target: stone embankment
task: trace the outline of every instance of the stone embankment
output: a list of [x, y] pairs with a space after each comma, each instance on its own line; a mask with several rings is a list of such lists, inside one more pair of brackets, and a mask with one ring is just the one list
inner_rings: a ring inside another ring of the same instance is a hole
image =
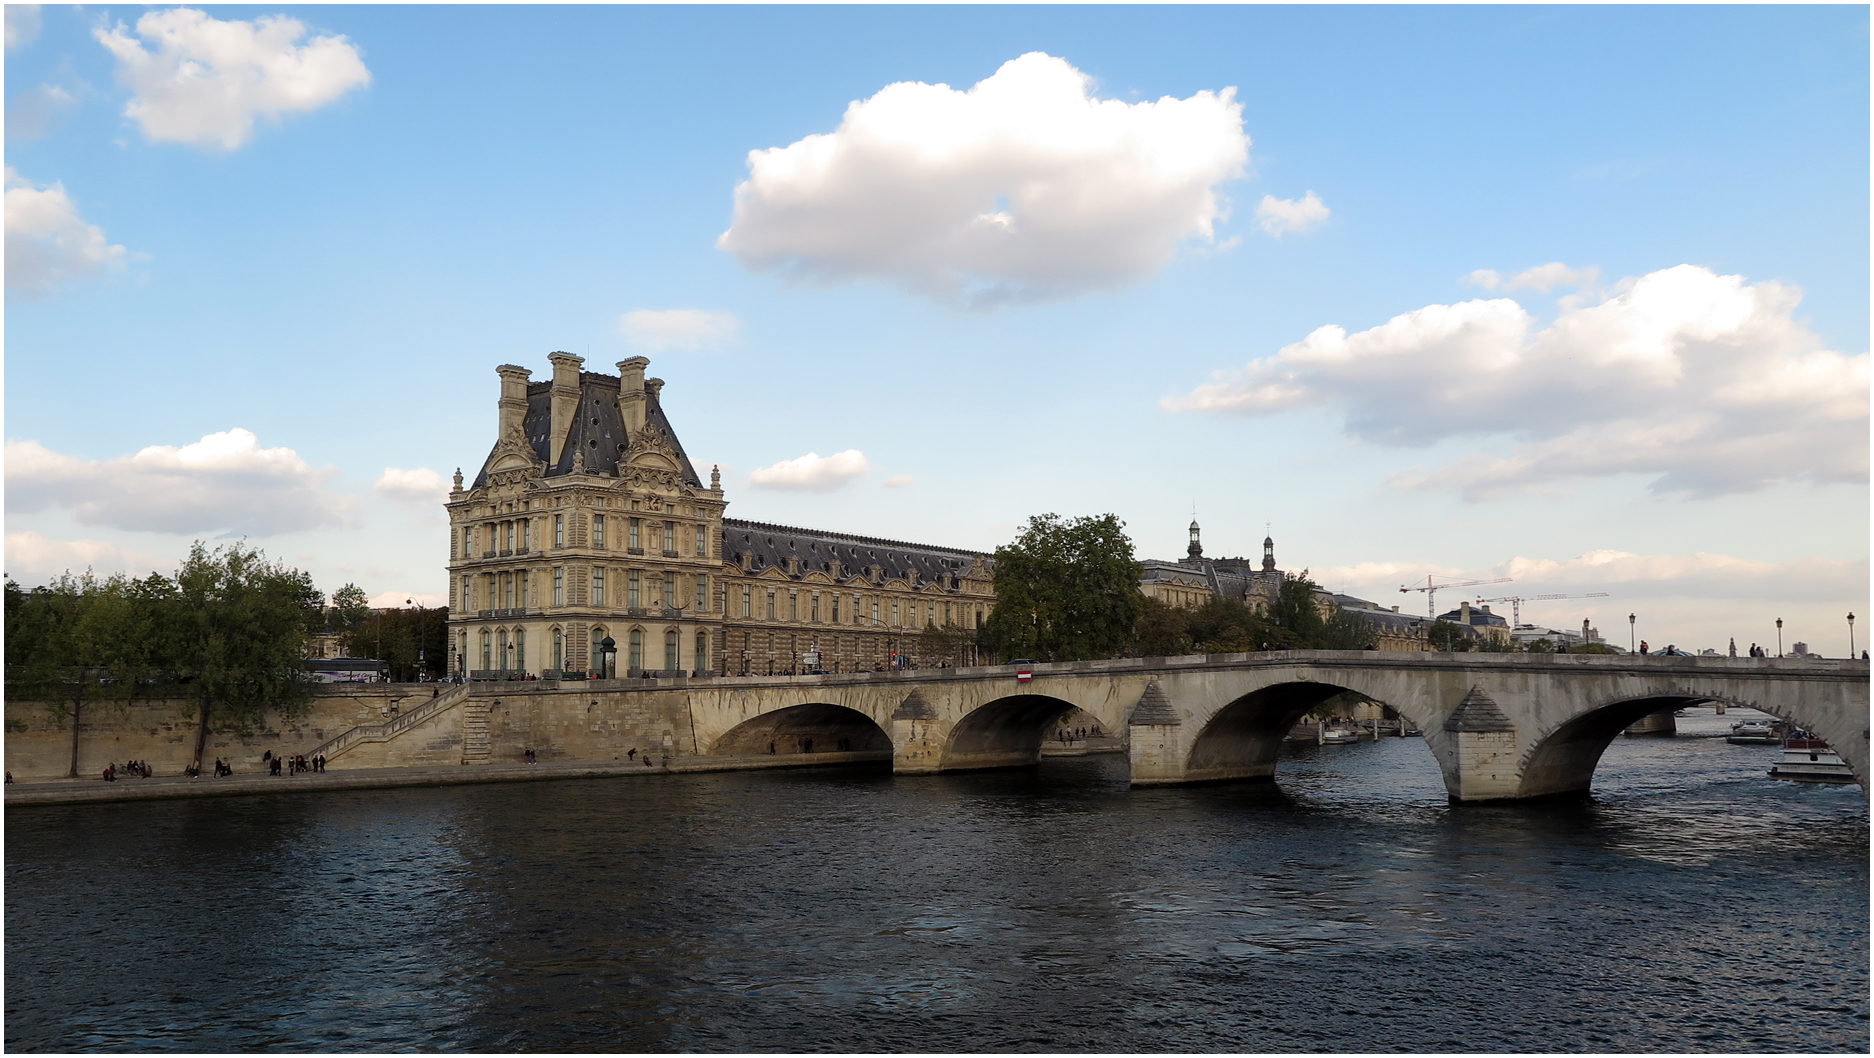
[[890, 764], [890, 751], [866, 751], [748, 756], [693, 756], [640, 759], [514, 764], [369, 768], [293, 775], [241, 774], [223, 778], [169, 776], [146, 779], [125, 776], [108, 783], [100, 778], [8, 784], [5, 788], [4, 803], [8, 807], [290, 793], [309, 793], [384, 788], [643, 776], [796, 767], [813, 767], [867, 763]]

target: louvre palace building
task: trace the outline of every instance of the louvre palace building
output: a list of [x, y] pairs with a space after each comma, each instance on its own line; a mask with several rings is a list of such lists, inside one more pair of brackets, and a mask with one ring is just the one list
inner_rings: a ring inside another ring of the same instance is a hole
[[993, 606], [991, 559], [983, 553], [728, 518], [718, 471], [705, 487], [661, 408], [662, 380], [644, 377], [650, 361], [639, 356], [617, 363], [618, 375], [584, 372], [582, 357], [555, 351], [550, 381], [534, 382], [528, 368], [501, 365], [497, 440], [479, 472], [467, 486], [459, 469], [446, 505], [450, 518], [450, 671], [476, 678], [578, 675], [764, 674], [817, 669], [848, 672], [889, 666], [899, 657], [911, 664], [935, 664], [925, 630], [979, 627]]

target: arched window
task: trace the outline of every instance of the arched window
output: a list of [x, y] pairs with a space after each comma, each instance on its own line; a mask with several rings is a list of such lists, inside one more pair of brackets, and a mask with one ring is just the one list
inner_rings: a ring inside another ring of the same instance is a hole
[[664, 669], [669, 670], [676, 670], [680, 668], [680, 642], [677, 630], [673, 628], [667, 630], [664, 637], [665, 657]]
[[525, 629], [515, 629], [514, 634], [514, 644], [515, 660], [514, 669], [526, 671], [526, 656]]
[[695, 635], [693, 662], [697, 671], [701, 671], [709, 667], [709, 656], [707, 631], [698, 630]]
[[497, 655], [498, 667], [504, 670], [511, 668], [511, 649], [507, 629], [500, 629], [497, 633]]
[[564, 636], [561, 628], [555, 627], [552, 631], [552, 668], [557, 671], [564, 667]]
[[481, 656], [481, 668], [485, 670], [493, 669], [492, 644], [492, 635], [489, 630], [483, 629], [480, 636]]
[[628, 669], [633, 670], [642, 670], [643, 664], [644, 632], [639, 628], [633, 628], [629, 634], [628, 659]]
[[601, 644], [607, 633], [603, 626], [595, 626], [590, 629], [588, 669], [595, 672], [603, 671], [605, 660], [602, 654]]

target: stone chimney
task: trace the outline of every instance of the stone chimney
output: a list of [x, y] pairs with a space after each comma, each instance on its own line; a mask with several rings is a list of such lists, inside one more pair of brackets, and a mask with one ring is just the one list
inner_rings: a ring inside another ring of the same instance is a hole
[[798, 555], [788, 555], [787, 566], [788, 574], [792, 577], [800, 577], [800, 560]]
[[528, 369], [513, 365], [502, 365], [496, 368], [500, 381], [500, 395], [498, 403], [498, 430], [497, 439], [504, 438], [511, 432], [522, 428], [527, 407], [527, 388], [531, 374]]
[[553, 368], [551, 388], [550, 435], [549, 464], [557, 465], [561, 458], [570, 429], [576, 419], [580, 389], [579, 376], [583, 358], [559, 350], [548, 356]]
[[657, 378], [647, 378], [644, 382], [644, 387], [650, 403], [661, 405], [660, 396], [661, 390], [664, 385], [664, 380]]
[[835, 584], [843, 578], [843, 564], [839, 559], [835, 559], [830, 562], [830, 574]]
[[618, 401], [619, 411], [629, 439], [634, 440], [645, 422], [645, 387], [644, 372], [650, 361], [640, 356], [617, 362], [620, 378], [620, 387]]
[[1460, 603], [1459, 612], [1459, 623], [1466, 625], [1471, 625], [1471, 603], [1467, 600]]

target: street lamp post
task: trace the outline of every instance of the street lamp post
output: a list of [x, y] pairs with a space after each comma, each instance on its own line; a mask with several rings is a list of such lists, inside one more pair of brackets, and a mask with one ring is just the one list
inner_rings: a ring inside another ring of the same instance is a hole
[[1629, 613], [1630, 635], [1630, 653], [1637, 651], [1636, 629], [1637, 615], [1633, 613]]
[[1854, 624], [1855, 616], [1851, 611], [1847, 616], [1847, 620], [1850, 634], [1850, 649], [1849, 658], [1853, 659], [1855, 655]]
[[1778, 657], [1782, 657], [1784, 652], [1783, 648], [1782, 631], [1784, 623], [1783, 619], [1779, 618], [1774, 622], [1778, 631]]

